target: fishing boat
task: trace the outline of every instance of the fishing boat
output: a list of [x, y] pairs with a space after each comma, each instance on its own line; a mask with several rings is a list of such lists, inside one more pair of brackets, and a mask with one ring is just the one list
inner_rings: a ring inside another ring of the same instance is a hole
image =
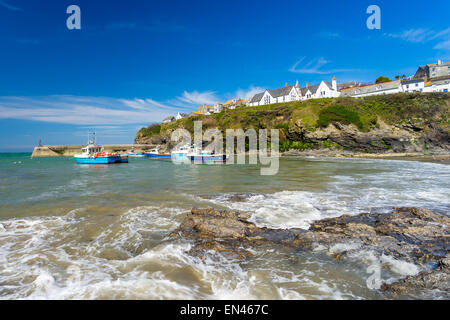
[[143, 158], [147, 156], [143, 153], [140, 154], [136, 153], [135, 152], [134, 148], [132, 148], [130, 152], [127, 153], [127, 154], [128, 157]]
[[226, 154], [215, 154], [214, 151], [206, 151], [199, 149], [201, 148], [196, 148], [193, 152], [189, 153], [188, 156], [191, 162], [195, 164], [210, 163], [208, 164], [217, 163], [225, 163], [227, 159], [227, 158]]
[[195, 144], [189, 145], [191, 144], [187, 144], [185, 145], [179, 146], [176, 148], [172, 150], [171, 155], [173, 160], [178, 160], [183, 161], [185, 160], [190, 161], [189, 153], [190, 155], [196, 148]]
[[88, 141], [88, 145], [82, 149], [82, 153], [74, 156], [75, 159], [78, 164], [107, 164], [124, 163], [128, 163], [128, 155], [123, 155], [116, 153], [111, 153], [105, 152], [103, 146], [97, 145], [95, 139], [95, 133], [89, 135]]
[[170, 159], [172, 155], [169, 153], [162, 153], [159, 146], [157, 146], [157, 147], [150, 151], [151, 152], [146, 152], [145, 154], [148, 158], [157, 159]]

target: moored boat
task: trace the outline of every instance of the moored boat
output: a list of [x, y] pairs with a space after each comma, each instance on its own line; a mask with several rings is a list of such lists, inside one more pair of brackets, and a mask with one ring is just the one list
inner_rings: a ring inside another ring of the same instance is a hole
[[143, 158], [147, 156], [143, 153], [140, 154], [136, 153], [135, 152], [134, 148], [132, 148], [130, 152], [129, 151], [127, 155], [128, 157]]
[[208, 164], [217, 163], [225, 163], [227, 159], [227, 158], [226, 154], [215, 154], [214, 152], [210, 151], [203, 151], [199, 149], [196, 149], [195, 151], [188, 154], [188, 156], [191, 162], [195, 164], [210, 163]]
[[169, 153], [162, 153], [160, 150], [159, 146], [157, 146], [157, 147], [149, 152], [146, 152], [145, 154], [148, 158], [159, 159], [169, 159], [173, 156]]
[[82, 153], [74, 156], [74, 158], [78, 164], [107, 164], [124, 163], [128, 163], [128, 155], [123, 155], [116, 153], [111, 153], [105, 152], [103, 146], [97, 145], [95, 141], [95, 134], [96, 133], [92, 134], [93, 139], [88, 141], [88, 145], [82, 149]]

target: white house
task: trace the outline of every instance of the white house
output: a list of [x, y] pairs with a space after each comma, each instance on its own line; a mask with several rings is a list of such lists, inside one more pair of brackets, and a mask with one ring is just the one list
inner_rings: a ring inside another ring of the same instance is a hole
[[218, 102], [216, 102], [213, 107], [213, 112], [216, 113], [220, 113], [224, 108], [223, 104], [222, 104]]
[[169, 123], [173, 121], [175, 121], [175, 117], [171, 116], [168, 117], [167, 116], [164, 120], [163, 118], [163, 123]]
[[340, 94], [337, 82], [336, 77], [332, 77], [332, 82], [322, 81], [321, 80], [321, 84], [310, 86], [308, 82], [306, 87], [300, 89], [302, 100], [322, 98], [330, 98], [339, 97]]
[[188, 116], [188, 114], [184, 113], [183, 113], [177, 112], [179, 113], [175, 116], [175, 120], [179, 120]]
[[424, 92], [450, 92], [450, 76], [443, 76], [445, 77], [441, 77], [437, 78], [425, 83]]
[[285, 87], [280, 88], [272, 90], [268, 89], [264, 92], [256, 94], [248, 103], [249, 106], [255, 106], [271, 104], [276, 103], [288, 102], [293, 101], [297, 101], [301, 100], [299, 88], [293, 85], [287, 85], [286, 83]]
[[417, 79], [405, 80], [401, 81], [402, 91], [406, 93], [411, 92], [423, 92], [425, 87], [425, 81], [422, 77], [421, 79]]

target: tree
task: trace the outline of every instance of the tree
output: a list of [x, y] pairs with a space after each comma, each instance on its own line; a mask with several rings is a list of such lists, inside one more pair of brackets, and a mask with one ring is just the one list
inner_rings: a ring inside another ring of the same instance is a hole
[[400, 78], [400, 76], [398, 75], [394, 77], [396, 78], [394, 79], [399, 80]]
[[377, 78], [376, 81], [377, 85], [379, 83], [381, 83], [393, 81], [387, 77], [381, 76]]

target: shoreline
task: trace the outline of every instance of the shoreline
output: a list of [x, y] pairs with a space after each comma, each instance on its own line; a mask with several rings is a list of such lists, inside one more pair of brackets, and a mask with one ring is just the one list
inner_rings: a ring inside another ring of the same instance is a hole
[[395, 160], [410, 161], [417, 161], [450, 164], [450, 152], [425, 152], [393, 153], [364, 153], [344, 152], [340, 152], [328, 150], [318, 150], [314, 151], [290, 151], [282, 153], [281, 156], [285, 158], [294, 157], [322, 157], [343, 158], [354, 159], [352, 158], [367, 159]]

